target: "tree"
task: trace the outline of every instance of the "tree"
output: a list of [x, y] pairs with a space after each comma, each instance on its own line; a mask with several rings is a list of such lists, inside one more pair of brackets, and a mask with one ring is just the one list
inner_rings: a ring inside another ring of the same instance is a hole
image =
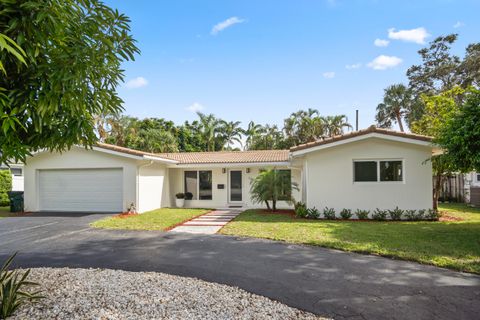
[[168, 131], [163, 130], [159, 129], [147, 129], [141, 131], [140, 135], [142, 138], [140, 147], [138, 149], [153, 153], [160, 153], [179, 152], [177, 139]]
[[5, 50], [0, 50], [0, 59], [6, 76], [0, 77], [0, 88], [4, 88], [1, 109], [1, 125], [2, 129], [0, 137], [1, 160], [24, 161], [27, 154], [42, 149], [63, 150], [75, 144], [90, 146], [97, 141], [94, 116], [104, 114], [115, 114], [120, 111], [122, 101], [116, 92], [116, 88], [123, 79], [123, 72], [120, 67], [123, 60], [134, 60], [134, 54], [139, 52], [130, 33], [128, 18], [97, 0], [41, 0], [23, 1], [2, 1], [2, 13], [0, 17], [0, 31], [6, 36], [14, 40], [25, 53], [24, 62]]
[[206, 146], [206, 151], [216, 151], [216, 139], [219, 128], [221, 121], [212, 114], [207, 115], [197, 111], [197, 115], [199, 116], [200, 130]]
[[404, 84], [395, 84], [388, 87], [384, 90], [384, 95], [383, 102], [378, 105], [377, 108], [376, 121], [378, 126], [382, 128], [391, 128], [393, 122], [398, 124], [401, 132], [404, 132], [403, 119], [408, 117], [415, 103], [410, 90]]
[[461, 172], [480, 171], [480, 90], [469, 88], [465, 96], [465, 101], [460, 107], [457, 112], [440, 127], [438, 134], [435, 140], [445, 150], [445, 154], [453, 165], [455, 169]]
[[[289, 202], [293, 201], [291, 193], [292, 193], [292, 189], [298, 189], [297, 183], [291, 183], [290, 170], [279, 170], [272, 168], [260, 172], [251, 182], [251, 189], [250, 191], [253, 203], [265, 203], [268, 210], [276, 211], [276, 205], [279, 200], [284, 200]], [[272, 205], [270, 208], [269, 201], [271, 201]]]
[[352, 129], [352, 127], [348, 122], [348, 118], [344, 115], [338, 115], [334, 116], [328, 116], [324, 118], [323, 119], [325, 130], [327, 136], [330, 137], [343, 134], [344, 132], [344, 128], [351, 129]]
[[262, 133], [263, 128], [260, 124], [256, 124], [252, 121], [250, 121], [248, 125], [246, 130], [243, 131], [243, 133], [246, 137], [246, 141], [245, 146], [247, 150], [251, 148], [252, 145], [254, 140]]
[[225, 144], [221, 146], [223, 150], [226, 144], [227, 149], [231, 150], [231, 145], [235, 143], [236, 142], [240, 144], [241, 145], [242, 144], [241, 139], [243, 130], [240, 126], [241, 122], [239, 121], [232, 121], [228, 122], [223, 120], [221, 122], [221, 127], [222, 137], [225, 142]]

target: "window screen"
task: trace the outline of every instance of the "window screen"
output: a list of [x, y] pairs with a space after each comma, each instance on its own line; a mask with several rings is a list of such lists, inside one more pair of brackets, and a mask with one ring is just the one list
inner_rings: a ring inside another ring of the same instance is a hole
[[380, 181], [402, 181], [403, 177], [402, 170], [402, 161], [380, 161]]
[[357, 182], [366, 182], [377, 181], [377, 162], [375, 161], [355, 161], [354, 164], [354, 181]]

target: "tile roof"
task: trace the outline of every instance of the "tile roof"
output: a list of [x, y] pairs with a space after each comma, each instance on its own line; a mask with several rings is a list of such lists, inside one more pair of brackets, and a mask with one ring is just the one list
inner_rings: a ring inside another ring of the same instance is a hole
[[[147, 156], [160, 157], [158, 154], [141, 151], [133, 149], [110, 144], [97, 142], [95, 146], [100, 148], [118, 152], [137, 156]], [[169, 160], [171, 159], [166, 159]]]
[[104, 143], [97, 143], [96, 146], [100, 148], [127, 154], [139, 156], [152, 156], [170, 160], [178, 161], [181, 164], [209, 164], [232, 163], [258, 163], [281, 162], [285, 162], [289, 161], [289, 150], [266, 150], [244, 151], [228, 151], [206, 152], [189, 152], [167, 153], [151, 153], [118, 146]]
[[179, 161], [180, 164], [209, 164], [232, 163], [260, 163], [283, 162], [289, 161], [289, 150], [254, 150], [250, 151], [228, 151], [206, 152], [191, 152], [167, 153], [157, 154], [157, 156], [174, 160]]
[[372, 133], [376, 133], [381, 134], [393, 136], [405, 138], [417, 140], [428, 142], [432, 142], [432, 137], [410, 133], [401, 132], [380, 128], [374, 126], [370, 126], [369, 128], [327, 138], [295, 146], [290, 149], [292, 152], [306, 149], [322, 145], [324, 145], [364, 135]]

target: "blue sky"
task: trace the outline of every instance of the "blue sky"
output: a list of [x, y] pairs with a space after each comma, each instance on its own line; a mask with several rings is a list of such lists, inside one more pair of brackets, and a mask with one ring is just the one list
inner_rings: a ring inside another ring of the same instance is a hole
[[125, 103], [125, 114], [141, 117], [161, 117], [178, 122], [196, 119], [195, 110], [214, 114], [227, 120], [240, 120], [245, 125], [251, 120], [260, 123], [281, 124], [289, 114], [301, 108], [318, 108], [323, 115], [346, 114], [353, 125], [355, 108], [360, 110], [360, 128], [374, 124], [375, 107], [381, 101], [384, 87], [394, 83], [406, 82], [405, 72], [411, 65], [419, 62], [417, 51], [435, 37], [456, 32], [460, 35], [453, 52], [463, 56], [465, 45], [480, 41], [480, 1], [464, 1], [442, 0], [435, 1], [303, 0], [247, 0], [187, 1], [107, 0], [107, 4], [131, 17], [132, 32], [141, 50], [135, 61], [124, 64], [126, 83], [118, 90]]

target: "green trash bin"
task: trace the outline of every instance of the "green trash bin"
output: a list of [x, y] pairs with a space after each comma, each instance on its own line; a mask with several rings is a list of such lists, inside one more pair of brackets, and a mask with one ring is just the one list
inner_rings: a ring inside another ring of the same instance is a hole
[[10, 201], [10, 211], [13, 212], [23, 212], [24, 208], [24, 200], [23, 191], [9, 191], [8, 194]]

